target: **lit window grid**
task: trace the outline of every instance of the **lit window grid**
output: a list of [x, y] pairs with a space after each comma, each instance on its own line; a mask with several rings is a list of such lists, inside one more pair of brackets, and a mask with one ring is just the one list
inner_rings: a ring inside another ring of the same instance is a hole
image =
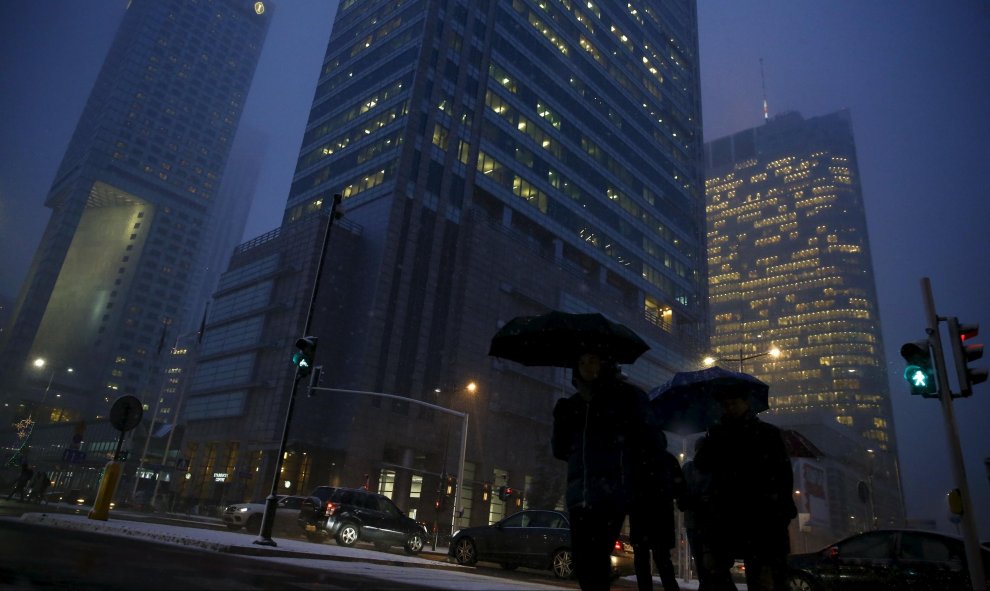
[[[882, 382], [882, 356], [876, 345], [876, 314], [861, 288], [846, 286], [850, 267], [871, 268], [862, 244], [841, 242], [837, 234], [827, 232], [814, 220], [827, 215], [828, 209], [842, 202], [840, 185], [851, 185], [847, 166], [828, 167], [825, 178], [811, 174], [821, 172], [816, 162], [795, 157], [769, 163], [768, 172], [708, 179], [711, 304], [715, 319], [712, 346], [729, 359], [738, 352], [738, 343], [771, 342], [787, 352], [788, 362], [755, 362], [757, 367], [772, 374], [776, 390], [785, 393], [773, 396], [773, 411], [783, 414], [819, 409], [832, 412], [838, 422], [852, 426], [885, 450], [888, 440], [886, 420], [876, 415], [890, 413], [880, 391], [869, 392], [870, 385]], [[783, 263], [779, 245], [793, 238], [795, 232], [806, 239], [810, 247], [789, 252], [791, 260]], [[845, 379], [830, 377], [832, 367], [840, 367], [867, 375], [866, 379]], [[741, 272], [739, 253], [761, 252], [761, 247], [774, 249], [772, 255], [747, 257], [746, 279]], [[747, 318], [763, 318], [740, 325], [729, 310], [741, 306], [761, 309], [744, 310]], [[860, 261], [843, 256], [842, 269], [824, 264], [829, 256], [852, 255]], [[778, 301], [775, 310], [771, 303], [761, 306], [755, 294], [769, 294]], [[780, 183], [772, 189], [764, 184], [772, 169]], [[781, 314], [781, 299], [794, 311]], [[779, 234], [767, 237], [766, 229], [776, 230]], [[839, 298], [854, 306], [836, 304]], [[829, 379], [837, 389], [828, 390]], [[872, 421], [874, 429], [862, 429]], [[786, 205], [790, 196], [793, 210]], [[775, 324], [769, 322], [772, 310]], [[849, 294], [859, 289], [858, 297]]]

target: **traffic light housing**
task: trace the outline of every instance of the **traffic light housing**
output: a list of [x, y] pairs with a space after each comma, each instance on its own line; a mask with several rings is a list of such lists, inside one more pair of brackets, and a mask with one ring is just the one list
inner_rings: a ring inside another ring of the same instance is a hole
[[456, 476], [452, 475], [447, 475], [446, 480], [444, 486], [444, 494], [447, 496], [451, 496], [455, 493], [457, 485], [457, 480]]
[[322, 381], [322, 375], [323, 365], [318, 365], [313, 368], [312, 373], [310, 377], [309, 388], [307, 395], [308, 397], [312, 397], [315, 393], [313, 389], [319, 387]]
[[931, 398], [937, 398], [938, 387], [936, 381], [936, 374], [934, 368], [929, 340], [925, 340], [906, 343], [901, 347], [900, 354], [908, 362], [903, 375], [910, 388], [911, 394]]
[[297, 377], [305, 377], [311, 373], [313, 366], [313, 362], [319, 338], [311, 336], [306, 336], [297, 340], [295, 345], [297, 350], [292, 357], [292, 363], [296, 366]]
[[500, 500], [504, 501], [509, 498], [513, 495], [514, 491], [511, 487], [507, 486], [501, 486], [498, 490], [498, 496]]
[[984, 345], [980, 344], [966, 343], [978, 335], [979, 329], [979, 324], [961, 324], [956, 317], [949, 317], [948, 322], [949, 334], [958, 378], [959, 396], [966, 397], [972, 395], [972, 385], [987, 381], [988, 375], [988, 370], [984, 368], [969, 368], [969, 362], [982, 358]]

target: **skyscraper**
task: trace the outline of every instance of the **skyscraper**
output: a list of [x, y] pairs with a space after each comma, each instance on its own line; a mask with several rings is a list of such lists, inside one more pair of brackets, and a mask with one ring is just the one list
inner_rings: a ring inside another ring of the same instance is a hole
[[[853, 492], [836, 490], [832, 497], [832, 526], [840, 533], [857, 527], [848, 523], [850, 515], [864, 517], [858, 496], [868, 495], [875, 522], [896, 523], [903, 517], [893, 419], [860, 177], [849, 111], [842, 111], [806, 120], [796, 113], [781, 114], [764, 125], [706, 143], [709, 274], [713, 354], [734, 369], [736, 363], [771, 384], [771, 421], [791, 425], [823, 425], [838, 428], [805, 433], [828, 453], [843, 438], [857, 442], [860, 473], [842, 476]], [[772, 346], [781, 349], [780, 357], [763, 356]], [[867, 493], [857, 495], [857, 484], [869, 481]]]
[[164, 362], [163, 350], [181, 332], [197, 325], [204, 271], [220, 246], [215, 231], [230, 215], [218, 209], [218, 189], [271, 17], [271, 6], [265, 2], [245, 0], [136, 0], [130, 3], [61, 163], [44, 204], [53, 212], [13, 311], [13, 319], [3, 338], [0, 374], [11, 398], [33, 391], [13, 389], [32, 383], [28, 362], [35, 357], [46, 358], [51, 365], [76, 367], [70, 390], [78, 395], [61, 399], [71, 419], [104, 416], [112, 400], [127, 393], [145, 400], [157, 394]]
[[[470, 414], [465, 471], [459, 475], [465, 522], [491, 519], [506, 508], [502, 499], [483, 499], [484, 485], [513, 485], [534, 500], [563, 466], [548, 455], [553, 402], [571, 391], [569, 370], [525, 367], [487, 357], [489, 338], [511, 317], [557, 309], [573, 312], [597, 311], [629, 325], [650, 343], [651, 350], [624, 371], [640, 386], [653, 387], [698, 358], [706, 334], [703, 185], [696, 9], [694, 1], [622, 3], [448, 0], [395, 0], [388, 2], [341, 2], [316, 90], [280, 234], [320, 213], [335, 192], [342, 194], [344, 217], [355, 229], [335, 235], [326, 258], [332, 267], [316, 305], [311, 334], [321, 338], [315, 361], [324, 366], [324, 386], [401, 395], [409, 404], [368, 396], [320, 393], [300, 400], [290, 440], [291, 465], [282, 476], [290, 490], [307, 494], [316, 483], [369, 484], [394, 496], [405, 509], [433, 512], [436, 477], [455, 470], [460, 425], [417, 403], [437, 404]], [[251, 269], [264, 296], [249, 303], [249, 287], [239, 283], [245, 306], [264, 319], [252, 325], [259, 342], [282, 344], [248, 353], [231, 347], [226, 359], [239, 357], [254, 368], [221, 385], [219, 350], [206, 368], [219, 380], [190, 387], [189, 404], [198, 414], [187, 430], [196, 495], [208, 497], [211, 472], [268, 473], [279, 422], [246, 419], [263, 406], [273, 408], [289, 388], [291, 344], [302, 329], [301, 319], [287, 324], [285, 302], [303, 306], [311, 290], [293, 253], [285, 250], [271, 270]], [[268, 255], [275, 236], [244, 245], [228, 275], [244, 282], [251, 248]], [[203, 345], [233, 320], [216, 323], [211, 314]], [[279, 377], [260, 373], [274, 354], [283, 368]], [[335, 247], [345, 236], [357, 245]]]

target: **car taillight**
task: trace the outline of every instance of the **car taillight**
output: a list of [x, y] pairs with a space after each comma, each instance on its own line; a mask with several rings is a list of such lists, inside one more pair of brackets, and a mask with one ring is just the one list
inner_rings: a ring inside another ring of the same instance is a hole
[[618, 552], [623, 550], [623, 545], [621, 540], [616, 540], [615, 544], [614, 545], [614, 551]]
[[332, 516], [336, 511], [338, 509], [338, 505], [328, 501], [325, 510], [325, 516], [328, 517]]

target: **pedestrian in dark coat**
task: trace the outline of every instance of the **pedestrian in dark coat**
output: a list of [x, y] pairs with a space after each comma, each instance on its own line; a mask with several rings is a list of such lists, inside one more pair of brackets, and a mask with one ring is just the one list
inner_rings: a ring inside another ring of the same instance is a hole
[[[709, 570], [712, 565], [711, 549], [706, 549], [703, 532], [710, 519], [709, 512], [711, 477], [709, 473], [701, 471], [696, 465], [693, 458], [683, 464], [682, 470], [685, 484], [684, 494], [677, 501], [678, 507], [684, 514], [684, 527], [699, 582], [699, 591], [708, 591], [715, 588], [710, 581]], [[705, 440], [704, 436], [695, 440], [694, 452], [696, 456]]]
[[630, 536], [634, 551], [634, 565], [639, 591], [653, 591], [651, 556], [656, 565], [664, 591], [679, 591], [670, 552], [676, 545], [676, 531], [674, 515], [674, 502], [684, 494], [684, 477], [678, 460], [665, 450], [655, 456], [644, 458], [642, 471], [636, 481], [632, 510], [630, 514]]
[[785, 590], [786, 559], [789, 549], [788, 523], [798, 514], [793, 498], [793, 475], [791, 463], [780, 430], [776, 427], [762, 421], [752, 412], [747, 397], [728, 392], [719, 398], [724, 412], [718, 423], [710, 428], [705, 441], [695, 457], [695, 466], [711, 474], [711, 528], [705, 531], [706, 542], [711, 544], [715, 558], [716, 573], [720, 578], [732, 565], [733, 559], [741, 558], [745, 561], [747, 588], [752, 591]]
[[36, 501], [40, 503], [44, 501], [44, 495], [50, 483], [49, 475], [45, 471], [41, 470], [36, 472], [31, 482], [31, 488], [28, 500]]
[[622, 380], [614, 363], [595, 352], [580, 356], [575, 368], [573, 382], [578, 390], [574, 395], [558, 400], [553, 413], [552, 450], [555, 458], [567, 461], [566, 503], [569, 511], [575, 572], [582, 590], [603, 590], [610, 588], [612, 551], [632, 502], [633, 475], [646, 453], [656, 453], [666, 448], [666, 440], [649, 408], [647, 396], [643, 391]]
[[21, 465], [21, 471], [10, 492], [7, 497], [8, 501], [12, 498], [14, 494], [18, 494], [21, 502], [25, 501], [24, 494], [24, 489], [30, 481], [33, 475], [33, 471], [26, 462]]

